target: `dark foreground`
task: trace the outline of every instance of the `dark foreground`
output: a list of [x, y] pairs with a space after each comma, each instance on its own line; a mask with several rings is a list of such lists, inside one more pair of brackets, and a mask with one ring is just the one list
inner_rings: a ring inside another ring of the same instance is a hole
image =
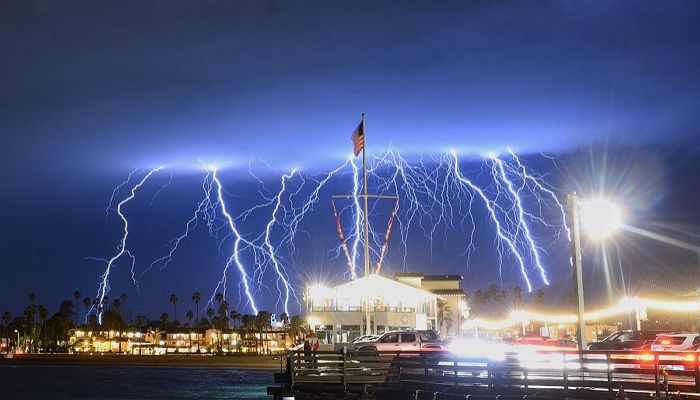
[[273, 371], [232, 368], [202, 368], [152, 367], [144, 366], [137, 368], [117, 366], [39, 365], [8, 365], [0, 362], [0, 399], [51, 399], [55, 400], [82, 399], [255, 399], [270, 399], [266, 394], [266, 388], [272, 380]]

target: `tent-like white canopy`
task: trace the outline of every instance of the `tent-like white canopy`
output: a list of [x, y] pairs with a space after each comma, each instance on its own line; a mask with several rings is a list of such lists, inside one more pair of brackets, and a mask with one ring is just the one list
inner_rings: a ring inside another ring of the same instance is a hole
[[372, 274], [331, 288], [320, 286], [313, 286], [309, 288], [308, 296], [315, 304], [332, 303], [339, 307], [360, 307], [365, 300], [369, 299], [371, 303], [380, 303], [392, 307], [410, 307], [415, 308], [418, 304], [427, 303], [435, 301], [437, 296], [429, 292], [381, 276], [376, 274]]

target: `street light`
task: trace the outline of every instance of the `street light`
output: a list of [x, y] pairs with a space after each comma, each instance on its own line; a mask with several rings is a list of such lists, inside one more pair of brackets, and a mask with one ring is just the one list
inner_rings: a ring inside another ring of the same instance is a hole
[[15, 348], [18, 348], [19, 346], [19, 332], [16, 328], [14, 331], [17, 335], [17, 341], [15, 345]]
[[581, 236], [580, 232], [582, 227], [590, 238], [596, 240], [604, 240], [622, 226], [622, 214], [619, 207], [601, 198], [584, 202], [579, 202], [576, 192], [569, 194], [567, 201], [569, 208], [570, 223], [572, 230], [571, 244], [574, 279], [574, 287], [577, 300], [578, 331], [577, 342], [580, 350], [584, 350], [586, 331], [584, 316], [584, 304], [581, 247]]
[[579, 203], [581, 224], [583, 229], [590, 238], [596, 240], [604, 240], [617, 230], [622, 226], [622, 213], [619, 207], [615, 204], [603, 199], [596, 199]]

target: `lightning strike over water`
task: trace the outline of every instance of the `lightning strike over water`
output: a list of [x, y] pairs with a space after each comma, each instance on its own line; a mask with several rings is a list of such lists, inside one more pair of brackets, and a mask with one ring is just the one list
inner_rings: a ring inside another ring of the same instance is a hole
[[[224, 197], [225, 188], [219, 177], [217, 168], [205, 165], [205, 173], [201, 187], [203, 195], [181, 232], [167, 243], [168, 252], [155, 260], [141, 273], [141, 278], [155, 267], [163, 269], [173, 262], [173, 256], [182, 241], [204, 220], [226, 261], [221, 276], [207, 305], [211, 304], [218, 292], [226, 296], [230, 267], [234, 265], [240, 278], [237, 282], [239, 299], [257, 315], [258, 311], [256, 296], [260, 293], [278, 293], [276, 307], [290, 316], [289, 301], [295, 296], [295, 288], [304, 284], [290, 279], [290, 271], [299, 271], [302, 263], [295, 242], [303, 221], [313, 214], [324, 189], [334, 191], [347, 185], [349, 176], [351, 193], [340, 195], [344, 200], [339, 210], [332, 203], [342, 244], [335, 248], [337, 256], [344, 252], [348, 261], [349, 279], [357, 279], [356, 268], [361, 258], [360, 249], [364, 244], [362, 231], [365, 216], [370, 224], [370, 258], [376, 262], [375, 274], [381, 269], [396, 270], [402, 263], [404, 271], [410, 264], [409, 234], [416, 230], [426, 238], [431, 253], [442, 237], [446, 250], [448, 240], [453, 240], [460, 232], [466, 239], [464, 245], [465, 267], [477, 248], [474, 240], [478, 221], [474, 212], [484, 210], [493, 235], [499, 276], [508, 265], [516, 267], [529, 292], [534, 286], [529, 274], [536, 271], [542, 284], [550, 284], [541, 254], [548, 254], [538, 243], [535, 233], [568, 231], [563, 206], [552, 187], [547, 185], [543, 177], [529, 172], [519, 158], [509, 148], [509, 157], [502, 158], [492, 155], [480, 159], [481, 170], [491, 172], [468, 178], [460, 165], [461, 161], [455, 152], [407, 157], [395, 150], [390, 149], [368, 159], [367, 169], [369, 190], [383, 199], [399, 197], [402, 204], [400, 211], [397, 202], [388, 220], [386, 233], [371, 229], [388, 213], [379, 201], [374, 201], [366, 217], [360, 204], [361, 172], [353, 157], [327, 172], [293, 171], [281, 175], [279, 191], [273, 194], [269, 191], [270, 180], [258, 177], [250, 164], [248, 173], [258, 187], [262, 200], [235, 215]], [[102, 300], [109, 289], [109, 273], [116, 260], [126, 254], [132, 259], [132, 280], [138, 285], [133, 273], [135, 260], [127, 249], [128, 223], [122, 211], [123, 205], [133, 198], [136, 192], [160, 167], [149, 172], [115, 208], [126, 226], [118, 254], [107, 261], [107, 269], [102, 276], [98, 298]], [[384, 258], [394, 219], [399, 230], [399, 254], [403, 261], [398, 263]], [[243, 234], [237, 224], [259, 224], [261, 214], [269, 210], [264, 223], [253, 229], [254, 234]], [[139, 170], [134, 170], [113, 192], [107, 212], [118, 193]], [[562, 215], [556, 222], [546, 221], [545, 209], [555, 210]], [[344, 238], [341, 217], [350, 223], [349, 235]], [[172, 182], [172, 178], [157, 191], [156, 197]], [[231, 238], [233, 250], [229, 251], [223, 245]], [[272, 289], [265, 284], [272, 279], [276, 282]], [[533, 224], [540, 228], [533, 232]]]
[[[122, 255], [127, 254], [131, 259], [131, 274], [133, 282], [138, 288], [138, 283], [135, 278], [134, 271], [135, 258], [128, 250], [126, 246], [129, 232], [128, 221], [122, 211], [123, 206], [135, 197], [137, 190], [142, 187], [149, 178], [155, 173], [164, 168], [164, 165], [151, 170], [142, 178], [140, 182], [133, 186], [128, 197], [118, 203], [116, 211], [124, 223], [124, 233], [120, 241], [118, 248], [118, 253], [108, 260], [106, 269], [102, 276], [97, 295], [98, 317], [99, 322], [102, 323], [102, 303], [107, 293], [110, 289], [109, 282], [109, 275], [114, 264]], [[135, 171], [132, 171], [129, 175], [127, 181], [119, 185], [117, 188], [124, 186]], [[111, 203], [118, 192], [116, 188], [112, 196]], [[94, 304], [89, 312], [92, 312], [95, 306]]]
[[225, 201], [224, 201], [222, 192], [223, 190], [222, 185], [217, 175], [217, 170], [212, 168], [211, 173], [212, 179], [216, 186], [216, 192], [218, 201], [221, 207], [221, 211], [225, 218], [232, 233], [235, 237], [233, 253], [228, 259], [222, 274], [222, 279], [217, 285], [208, 304], [212, 302], [216, 293], [221, 288], [224, 299], [226, 295], [227, 272], [232, 262], [236, 264], [241, 276], [241, 282], [249, 305], [253, 310], [255, 314], [259, 314], [251, 291], [248, 274], [240, 258], [240, 248], [241, 242], [252, 245], [252, 243], [245, 241], [235, 226], [233, 218], [227, 210]]
[[293, 177], [296, 172], [296, 168], [288, 175], [283, 175], [281, 189], [275, 199], [275, 206], [273, 210], [271, 218], [266, 227], [264, 240], [270, 255], [270, 260], [278, 276], [277, 285], [278, 291], [282, 292], [279, 286], [279, 281], [282, 281], [284, 288], [284, 311], [287, 315], [291, 315], [289, 312], [288, 305], [290, 296], [290, 292], [292, 289], [284, 272], [283, 272], [276, 256], [276, 250], [271, 241], [270, 234], [273, 227], [277, 221], [276, 216], [281, 206], [282, 196], [286, 188], [285, 182]]

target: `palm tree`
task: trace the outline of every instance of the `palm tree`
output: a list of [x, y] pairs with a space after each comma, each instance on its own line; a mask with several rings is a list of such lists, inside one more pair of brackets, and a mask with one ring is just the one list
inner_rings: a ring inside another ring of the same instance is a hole
[[535, 304], [540, 305], [542, 305], [544, 302], [544, 292], [540, 289], [535, 293], [534, 300]]
[[195, 329], [197, 337], [197, 353], [201, 352], [200, 351], [199, 329], [199, 303], [201, 300], [201, 293], [197, 291], [195, 291], [192, 295], [192, 299], [194, 302], [196, 306], [196, 325]]
[[264, 332], [270, 325], [270, 320], [271, 314], [266, 311], [260, 311], [256, 318], [256, 324], [258, 328], [260, 336], [261, 342], [261, 346], [264, 353], [265, 351], [264, 347], [266, 343], [265, 338], [266, 340], [266, 333], [264, 340], [263, 337]]
[[192, 343], [191, 324], [191, 320], [193, 319], [194, 315], [192, 311], [190, 310], [186, 312], [186, 317], [188, 320], [188, 326], [190, 331], [189, 338], [189, 348], [188, 353], [191, 352], [192, 347]]
[[522, 304], [522, 289], [520, 286], [516, 286], [513, 290], [513, 297], [514, 305], [516, 310], [519, 310]]
[[437, 304], [438, 308], [437, 313], [438, 326], [439, 326], [441, 330], [444, 325], [445, 327], [445, 334], [449, 334], [454, 321], [453, 318], [453, 314], [450, 306], [443, 300], [437, 298]]
[[[242, 333], [241, 336], [246, 335], [251, 332], [255, 331], [256, 321], [256, 317], [252, 315], [246, 314], [241, 316]], [[256, 341], [256, 352], [257, 350], [257, 339]]]
[[222, 347], [223, 333], [228, 324], [227, 325], [228, 319], [228, 302], [224, 300], [220, 303], [218, 311], [219, 313], [220, 334], [219, 347], [219, 353], [223, 352], [222, 351]]
[[210, 307], [208, 309], [207, 307], [206, 313], [209, 318], [210, 324], [213, 325], [213, 318], [215, 314], [214, 308]]
[[88, 326], [90, 330], [95, 330], [99, 322], [98, 319], [97, 315], [93, 314], [91, 314], [88, 318]]
[[165, 353], [167, 356], [168, 352], [168, 345], [167, 328], [167, 324], [169, 319], [169, 315], [166, 313], [162, 313], [160, 317], [163, 327], [165, 334]]
[[12, 316], [10, 312], [9, 311], [5, 311], [2, 316], [3, 323], [5, 328], [5, 337], [8, 344], [8, 352], [9, 350], [9, 325], [12, 320]]
[[445, 323], [447, 332], [450, 332], [453, 325], [454, 320], [453, 319], [453, 314], [450, 306], [446, 305], [444, 308], [444, 317], [443, 322]]
[[44, 351], [46, 351], [47, 347], [47, 335], [46, 322], [48, 318], [48, 311], [43, 305], [39, 305], [38, 308], [38, 312], [39, 316], [42, 321], [43, 330], [43, 334], [44, 338], [42, 343]]
[[492, 283], [489, 287], [485, 293], [489, 302], [492, 300], [495, 302], [497, 300], [498, 294], [498, 287], [496, 284]]
[[235, 332], [236, 326], [236, 321], [239, 321], [242, 315], [235, 310], [232, 310], [230, 314], [230, 318], [233, 324], [233, 328]]
[[76, 329], [78, 325], [78, 315], [79, 303], [81, 296], [81, 294], [78, 290], [74, 291], [75, 305], [75, 325]]
[[178, 299], [177, 295], [173, 294], [171, 294], [169, 298], [169, 301], [173, 304], [174, 310], [174, 320], [177, 320], [177, 310], [176, 305], [178, 301]]
[[89, 308], [93, 305], [93, 301], [91, 298], [87, 297], [86, 296], [83, 300], [83, 304], [85, 309], [86, 320], [88, 317]]
[[305, 329], [305, 325], [304, 320], [301, 316], [295, 315], [290, 319], [289, 326], [289, 333], [292, 337], [295, 344], [296, 343], [299, 335], [304, 333]]

